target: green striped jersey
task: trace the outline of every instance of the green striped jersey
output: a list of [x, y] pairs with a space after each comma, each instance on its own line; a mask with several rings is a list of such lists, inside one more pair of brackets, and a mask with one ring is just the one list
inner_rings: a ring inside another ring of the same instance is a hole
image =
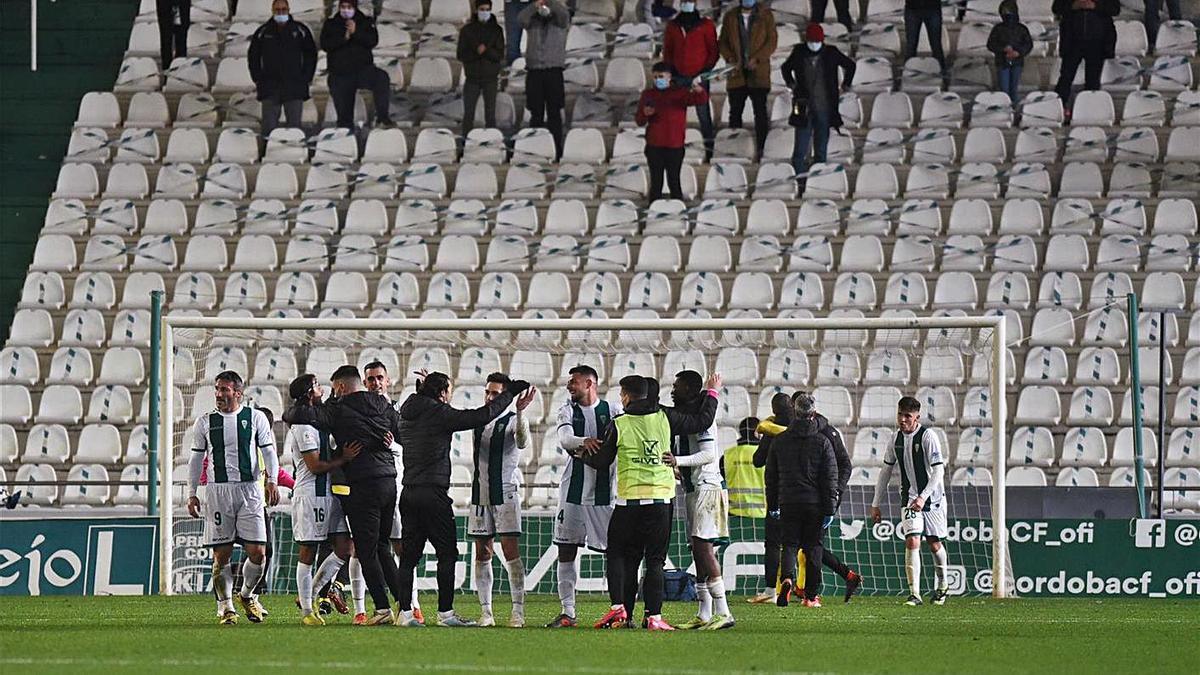
[[[889, 465], [899, 465], [901, 477], [901, 498], [905, 504], [918, 497], [923, 490], [928, 486], [933, 466], [945, 463], [943, 453], [937, 435], [923, 426], [918, 426], [913, 434], [896, 433], [893, 446], [885, 451], [883, 461]], [[943, 497], [943, 486], [937, 486], [929, 496], [926, 506], [939, 503]]]
[[308, 468], [303, 455], [316, 452], [319, 460], [326, 461], [333, 459], [336, 445], [331, 435], [325, 431], [319, 431], [316, 427], [308, 425], [294, 425], [289, 428], [285, 443], [284, 455], [290, 454], [294, 459], [294, 483], [293, 494], [303, 493], [318, 497], [330, 496], [328, 473], [314, 474]]
[[[720, 471], [721, 453], [715, 451], [713, 460], [705, 464], [694, 466], [679, 466], [680, 484], [686, 494], [701, 489], [725, 489], [725, 483]], [[717, 429], [715, 424], [702, 433], [672, 436], [673, 454], [680, 456], [692, 455], [711, 450], [716, 451]]]
[[504, 503], [504, 493], [521, 484], [519, 462], [521, 449], [528, 447], [530, 436], [528, 419], [511, 411], [501, 415], [484, 426], [474, 430], [474, 465], [471, 504], [496, 506]]
[[259, 410], [244, 405], [230, 414], [214, 410], [198, 418], [193, 428], [192, 450], [210, 454], [205, 477], [208, 483], [251, 482], [258, 480], [263, 469], [260, 451], [274, 448], [274, 435], [267, 417]]
[[560, 502], [581, 505], [611, 506], [616, 484], [616, 465], [614, 461], [600, 476], [597, 470], [572, 457], [569, 452], [580, 448], [585, 438], [603, 438], [613, 419], [623, 411], [619, 403], [598, 399], [592, 406], [583, 406], [568, 400], [560, 409], [557, 414], [559, 443], [568, 456], [568, 462], [560, 486]]

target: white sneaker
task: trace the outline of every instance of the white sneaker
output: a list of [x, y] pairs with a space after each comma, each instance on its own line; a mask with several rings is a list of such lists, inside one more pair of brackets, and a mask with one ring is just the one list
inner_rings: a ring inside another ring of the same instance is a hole
[[523, 613], [514, 611], [511, 616], [509, 623], [509, 628], [523, 628], [525, 625], [525, 619]]
[[773, 590], [769, 591], [764, 590], [746, 600], [749, 604], [774, 604], [776, 600], [776, 594]]
[[444, 618], [439, 614], [436, 623], [437, 626], [444, 627], [474, 627], [478, 625], [477, 622], [461, 617], [456, 613]]
[[481, 627], [494, 627], [496, 624], [493, 614], [489, 611], [484, 611], [477, 623]]

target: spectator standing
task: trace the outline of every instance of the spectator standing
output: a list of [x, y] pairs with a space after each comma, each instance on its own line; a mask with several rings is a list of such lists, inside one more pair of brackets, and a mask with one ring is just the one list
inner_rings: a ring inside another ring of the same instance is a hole
[[477, 0], [475, 14], [460, 30], [457, 49], [457, 57], [462, 64], [464, 76], [462, 134], [464, 138], [474, 125], [477, 101], [483, 94], [485, 127], [496, 128], [496, 102], [499, 77], [503, 64], [505, 49], [504, 32], [492, 12], [492, 0]]
[[161, 61], [161, 69], [165, 71], [170, 65], [173, 59], [187, 56], [187, 36], [190, 25], [190, 14], [191, 0], [156, 0], [156, 11], [160, 37]]
[[358, 9], [358, 0], [339, 0], [337, 14], [326, 20], [321, 32], [321, 46], [328, 54], [328, 80], [330, 93], [337, 114], [339, 127], [353, 129], [356, 92], [360, 89], [372, 90], [376, 113], [375, 126], [386, 128], [395, 126], [389, 115], [391, 87], [389, 77], [386, 72], [374, 65], [372, 50], [379, 41], [374, 19]]
[[1061, 69], [1058, 82], [1055, 88], [1065, 108], [1070, 111], [1073, 82], [1081, 62], [1085, 70], [1085, 90], [1099, 90], [1104, 60], [1114, 57], [1117, 36], [1113, 18], [1120, 12], [1119, 0], [1054, 0], [1052, 10], [1059, 22]]
[[566, 6], [559, 0], [535, 0], [519, 14], [520, 23], [526, 34], [526, 107], [530, 113], [529, 124], [530, 128], [547, 128], [554, 138], [556, 149], [556, 158], [561, 157], [563, 136], [562, 111], [565, 104], [565, 96], [563, 74], [566, 57], [566, 43], [570, 22], [570, 15]]
[[[685, 0], [680, 3], [679, 11], [666, 27], [663, 44], [662, 60], [669, 66], [676, 85], [687, 87], [698, 81], [705, 91], [709, 92], [709, 80], [703, 76], [715, 66], [720, 56], [717, 45], [717, 32], [715, 22], [699, 13], [695, 0]], [[696, 106], [696, 112], [706, 149], [706, 156], [711, 157], [715, 133], [710, 104], [706, 101], [703, 105]]]
[[838, 471], [834, 450], [829, 440], [818, 431], [814, 421], [815, 405], [812, 397], [806, 394], [797, 398], [794, 407], [794, 421], [785, 432], [776, 438], [768, 457], [765, 475], [767, 502], [778, 504], [782, 538], [785, 548], [777, 606], [787, 606], [795, 586], [797, 552], [802, 549], [806, 557], [806, 579], [803, 604], [807, 607], [820, 607], [821, 573], [823, 554], [823, 535], [836, 511]]
[[816, 162], [826, 162], [830, 128], [841, 128], [843, 122], [838, 110], [838, 67], [843, 71], [842, 88], [848, 90], [856, 70], [855, 62], [835, 47], [824, 44], [824, 31], [820, 23], [808, 23], [805, 33], [805, 43], [796, 45], [782, 67], [782, 74], [786, 83], [792, 90], [793, 112], [788, 122], [795, 128], [792, 163], [797, 175], [807, 171], [809, 148], [813, 147]]
[[778, 39], [775, 19], [771, 10], [754, 0], [740, 0], [740, 5], [724, 14], [718, 44], [720, 54], [733, 69], [729, 74], [727, 82], [730, 110], [730, 128], [741, 128], [746, 99], [750, 99], [754, 113], [757, 154], [761, 156], [770, 125], [767, 99], [771, 85], [771, 57], [775, 51]]
[[689, 106], [708, 105], [708, 94], [699, 81], [693, 81], [689, 89], [673, 83], [670, 68], [664, 61], [654, 65], [652, 69], [653, 81], [651, 87], [642, 92], [638, 105], [636, 120], [639, 126], [647, 126], [645, 152], [650, 173], [650, 188], [648, 199], [651, 204], [662, 196], [663, 179], [664, 173], [672, 199], [682, 200], [684, 196], [681, 187], [680, 174], [685, 152], [686, 111]]
[[992, 28], [988, 38], [987, 47], [995, 56], [998, 89], [1009, 95], [1011, 101], [1016, 104], [1019, 97], [1018, 90], [1024, 63], [1024, 57], [1032, 51], [1033, 43], [1031, 35], [1027, 27], [1020, 21], [1018, 3], [1014, 0], [1003, 0], [999, 7], [1001, 22]]
[[274, 0], [272, 7], [272, 18], [262, 25], [251, 38], [248, 54], [248, 65], [262, 109], [262, 134], [269, 135], [279, 124], [281, 111], [285, 114], [288, 127], [300, 128], [304, 100], [309, 99], [309, 87], [315, 73], [317, 57], [317, 48], [312, 34], [308, 27], [291, 16], [288, 0]]
[[[1161, 24], [1160, 13], [1163, 0], [1144, 0], [1144, 20], [1149, 44], [1152, 50], [1156, 45], [1157, 35]], [[1180, 0], [1165, 0], [1169, 19], [1174, 21], [1182, 18], [1181, 4]]]
[[[853, 30], [853, 21], [849, 9], [849, 0], [833, 0], [838, 22], [847, 28], [848, 32]], [[810, 5], [811, 9], [809, 21], [815, 23], [823, 23], [825, 20], [826, 11], [828, 0], [811, 0]]]
[[521, 40], [523, 32], [523, 28], [519, 18], [522, 11], [530, 5], [530, 0], [506, 0], [504, 4], [506, 49], [505, 64], [509, 66], [521, 56]]
[[947, 72], [946, 64], [942, 42], [942, 0], [905, 0], [904, 23], [906, 42], [905, 58], [911, 58], [916, 56], [919, 40], [920, 28], [924, 26], [929, 42], [932, 56], [936, 59], [943, 75]]

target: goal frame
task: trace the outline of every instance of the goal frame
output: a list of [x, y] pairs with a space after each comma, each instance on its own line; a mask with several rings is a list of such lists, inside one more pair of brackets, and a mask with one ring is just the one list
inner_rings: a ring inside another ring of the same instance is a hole
[[1005, 470], [1007, 450], [1007, 380], [1006, 376], [1007, 344], [1004, 316], [936, 317], [790, 317], [689, 319], [669, 318], [629, 318], [595, 319], [580, 318], [538, 319], [510, 318], [502, 319], [338, 318], [253, 318], [162, 315], [160, 323], [159, 353], [154, 354], [162, 382], [158, 389], [158, 399], [150, 403], [158, 408], [158, 495], [163, 507], [159, 509], [159, 594], [172, 595], [174, 507], [171, 486], [174, 467], [174, 431], [175, 427], [173, 353], [175, 328], [226, 330], [315, 330], [500, 331], [697, 331], [870, 330], [993, 329], [989, 387], [991, 392], [992, 438], [992, 597], [1007, 598], [1007, 535]]

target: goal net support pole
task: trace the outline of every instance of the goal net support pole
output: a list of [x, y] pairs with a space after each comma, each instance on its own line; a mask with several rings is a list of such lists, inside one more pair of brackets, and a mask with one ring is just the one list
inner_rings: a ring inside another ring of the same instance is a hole
[[992, 449], [992, 596], [1003, 599], [1012, 581], [1008, 579], [1005, 482], [1006, 448], [1006, 368], [1007, 354], [1004, 316], [997, 315], [968, 317], [839, 317], [817, 318], [793, 317], [686, 318], [556, 319], [435, 319], [267, 318], [162, 316], [159, 365], [162, 380], [158, 399], [150, 404], [159, 406], [159, 486], [160, 510], [159, 593], [172, 595], [175, 491], [173, 476], [177, 417], [182, 411], [174, 410], [174, 329], [193, 329], [219, 331], [338, 331], [407, 331], [414, 332], [453, 331], [645, 331], [662, 332], [691, 331], [775, 331], [888, 330], [987, 329], [992, 331], [989, 382], [991, 399]]

